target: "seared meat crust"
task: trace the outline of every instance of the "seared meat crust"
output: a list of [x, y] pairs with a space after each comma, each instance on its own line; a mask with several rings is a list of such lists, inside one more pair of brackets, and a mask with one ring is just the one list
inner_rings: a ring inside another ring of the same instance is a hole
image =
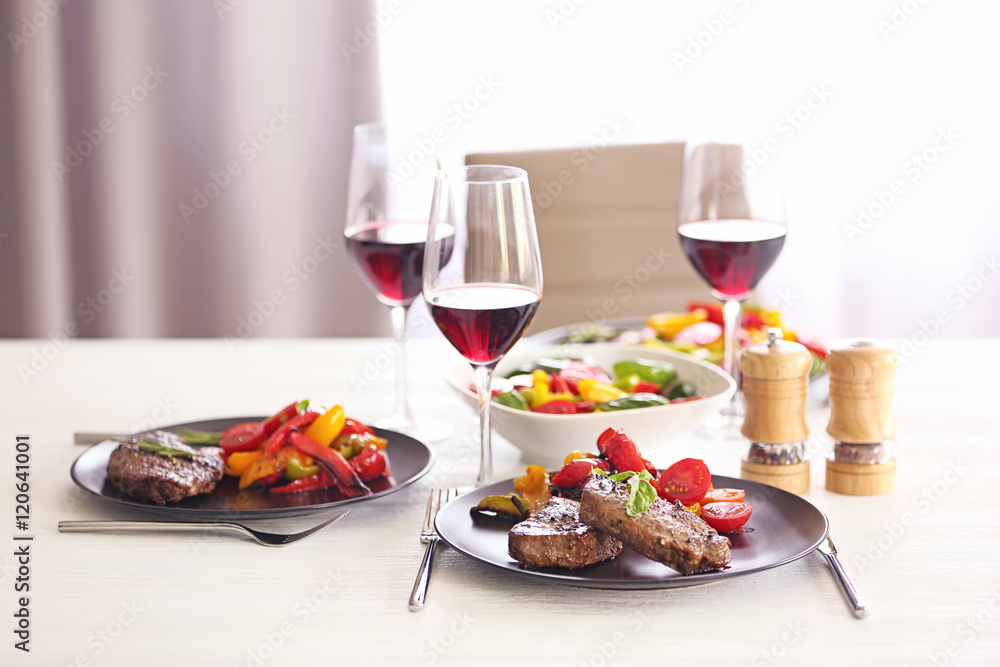
[[179, 501], [184, 498], [212, 491], [223, 476], [224, 464], [217, 448], [206, 448], [194, 449], [186, 445], [178, 435], [163, 431], [151, 431], [138, 437], [147, 437], [174, 448], [187, 450], [196, 454], [191, 457], [172, 457], [141, 450], [136, 444], [122, 443], [110, 454], [107, 472], [107, 480], [120, 490], [134, 497], [160, 504]]
[[541, 510], [514, 526], [508, 533], [508, 551], [522, 566], [530, 568], [557, 567], [575, 569], [587, 566], [616, 556], [622, 549], [621, 542], [580, 521], [580, 504], [576, 501], [554, 496]]
[[686, 574], [718, 569], [731, 562], [730, 543], [727, 537], [721, 536], [699, 517], [678, 505], [659, 499], [642, 514], [630, 518], [625, 511], [630, 488], [625, 483], [617, 483], [602, 475], [590, 476], [584, 484], [580, 512], [580, 520], [612, 536], [644, 556]]

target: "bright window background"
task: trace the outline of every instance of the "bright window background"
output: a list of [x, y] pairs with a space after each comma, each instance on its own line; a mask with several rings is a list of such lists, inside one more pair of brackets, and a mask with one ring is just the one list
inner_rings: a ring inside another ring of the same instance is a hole
[[[456, 165], [470, 152], [581, 146], [591, 143], [612, 126], [615, 143], [728, 140], [753, 149], [774, 141], [760, 174], [784, 180], [789, 214], [789, 236], [780, 259], [760, 287], [761, 304], [784, 298], [790, 323], [830, 338], [859, 335], [912, 337], [924, 328], [949, 336], [1000, 335], [1000, 299], [997, 158], [1000, 147], [1000, 39], [1000, 2], [849, 1], [823, 4], [783, 1], [697, 3], [438, 0], [381, 4], [383, 26], [379, 29], [384, 115], [402, 148], [421, 163], [401, 186], [406, 203], [418, 215], [427, 205], [433, 158]], [[465, 102], [476, 109], [460, 115], [453, 106]], [[872, 216], [859, 222], [859, 208]]]

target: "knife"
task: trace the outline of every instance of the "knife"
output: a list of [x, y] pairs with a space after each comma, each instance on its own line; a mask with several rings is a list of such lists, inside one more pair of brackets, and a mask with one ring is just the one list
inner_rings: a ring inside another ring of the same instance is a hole
[[854, 615], [860, 619], [866, 618], [871, 613], [867, 602], [854, 585], [840, 562], [835, 544], [828, 535], [825, 542], [818, 545], [818, 550], [822, 555], [833, 572], [840, 588]]
[[74, 432], [74, 444], [79, 445], [93, 445], [115, 437], [120, 437], [121, 434], [100, 433], [86, 432]]

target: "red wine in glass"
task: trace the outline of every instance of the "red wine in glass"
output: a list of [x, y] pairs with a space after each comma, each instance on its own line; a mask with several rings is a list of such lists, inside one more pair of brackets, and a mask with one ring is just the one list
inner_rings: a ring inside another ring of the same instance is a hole
[[469, 361], [480, 364], [492, 364], [502, 358], [517, 341], [529, 325], [538, 307], [539, 297], [535, 290], [504, 284], [473, 284], [435, 290], [429, 294], [427, 300], [432, 318], [449, 342]]
[[764, 221], [731, 219], [693, 222], [680, 225], [678, 229], [681, 245], [692, 265], [714, 290], [717, 297], [726, 300], [744, 300], [774, 263], [784, 244], [786, 229], [782, 224]]
[[[424, 253], [427, 231], [427, 223], [415, 221], [375, 221], [348, 228], [345, 232], [348, 252], [368, 285], [383, 303], [392, 306], [409, 306], [422, 291]], [[442, 249], [450, 255], [451, 245], [446, 242]], [[451, 238], [453, 244], [453, 232]]]

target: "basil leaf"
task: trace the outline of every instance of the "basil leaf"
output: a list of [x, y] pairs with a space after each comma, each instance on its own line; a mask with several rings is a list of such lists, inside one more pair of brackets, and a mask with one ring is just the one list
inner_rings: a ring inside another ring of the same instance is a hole
[[637, 476], [641, 479], [648, 480], [653, 480], [652, 476], [646, 469], [638, 472], [632, 471], [627, 471], [615, 473], [610, 476], [613, 481], [620, 482], [624, 481], [632, 476]]
[[310, 402], [309, 398], [301, 401], [296, 404], [296, 409], [297, 413], [303, 413], [308, 407]]
[[632, 516], [638, 515], [646, 511], [657, 499], [657, 493], [649, 481], [643, 479], [638, 476], [633, 476], [629, 481], [631, 492], [626, 508], [627, 515]]
[[[649, 482], [654, 478], [646, 469], [637, 473], [633, 471], [626, 471], [608, 475], [614, 482], [626, 482], [630, 489], [629, 496], [626, 506], [626, 512], [628, 516], [636, 516], [646, 511], [657, 499], [657, 494], [654, 487]], [[603, 471], [599, 473], [594, 473], [595, 467], [590, 474], [608, 474]]]

